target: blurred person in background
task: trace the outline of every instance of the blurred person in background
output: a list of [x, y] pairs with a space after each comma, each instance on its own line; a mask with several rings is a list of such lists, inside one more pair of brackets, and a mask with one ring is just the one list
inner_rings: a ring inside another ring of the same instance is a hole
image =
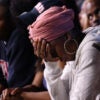
[[79, 17], [80, 15], [80, 22], [83, 29], [83, 30], [89, 27], [100, 25], [100, 0], [85, 0], [82, 5], [81, 11]]

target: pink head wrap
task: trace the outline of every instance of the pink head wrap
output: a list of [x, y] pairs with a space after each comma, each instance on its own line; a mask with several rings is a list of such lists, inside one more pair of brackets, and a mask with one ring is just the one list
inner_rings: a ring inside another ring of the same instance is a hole
[[35, 42], [35, 40], [40, 39], [42, 38], [48, 40], [46, 41], [51, 41], [58, 38], [59, 37], [63, 36], [65, 34], [74, 27], [73, 20], [74, 16], [74, 12], [70, 9], [68, 9], [64, 6], [62, 7], [58, 7], [54, 6], [56, 7], [52, 7], [47, 10], [39, 16], [35, 22], [30, 26], [29, 30], [30, 38], [32, 38]]

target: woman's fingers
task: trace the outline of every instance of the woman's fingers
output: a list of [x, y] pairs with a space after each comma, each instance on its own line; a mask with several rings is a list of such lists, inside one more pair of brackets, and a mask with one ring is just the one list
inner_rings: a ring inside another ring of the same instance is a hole
[[10, 93], [8, 89], [5, 89], [2, 93], [2, 100], [8, 100]]
[[15, 90], [14, 88], [12, 92], [11, 90], [11, 95], [15, 95], [20, 93], [24, 90], [21, 88], [15, 88]]
[[37, 55], [39, 58], [41, 54], [41, 50], [42, 40], [37, 40]]
[[[53, 50], [51, 46], [46, 40], [42, 39], [41, 40], [37, 40], [33, 42], [34, 51], [35, 55], [37, 55], [39, 57], [44, 59], [48, 61], [55, 61], [59, 60], [59, 56], [58, 58], [56, 51], [54, 49]], [[56, 56], [55, 57], [55, 55], [56, 55]]]
[[51, 58], [52, 54], [51, 56], [51, 52], [50, 48], [51, 50], [50, 45], [51, 44], [47, 43], [46, 48], [46, 56], [47, 58]]
[[34, 41], [32, 44], [34, 48], [34, 54], [37, 55], [37, 47], [38, 41]]
[[46, 40], [42, 40], [41, 48], [40, 57], [44, 58], [46, 55], [46, 44], [47, 44]]
[[[59, 60], [59, 57], [54, 57], [53, 53], [52, 55], [53, 50], [52, 52], [50, 51], [54, 49], [51, 49], [50, 44], [47, 43], [46, 48], [46, 58], [44, 58], [48, 61], [55, 61]], [[56, 54], [56, 51], [55, 52]]]
[[41, 39], [42, 40], [38, 40], [34, 41], [33, 45], [34, 49], [34, 53], [39, 57], [44, 58], [45, 56], [45, 49], [47, 41], [46, 43], [46, 41]]

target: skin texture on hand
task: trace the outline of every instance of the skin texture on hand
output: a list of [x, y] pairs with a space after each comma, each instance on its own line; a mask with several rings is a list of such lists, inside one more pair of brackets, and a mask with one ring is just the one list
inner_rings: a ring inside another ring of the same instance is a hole
[[[42, 57], [41, 58], [46, 60], [47, 61], [55, 61], [59, 60], [59, 57], [56, 56], [55, 58], [53, 54], [54, 49], [53, 51], [52, 48], [50, 44], [45, 40], [38, 40], [33, 42], [34, 52], [38, 57]], [[52, 52], [51, 53], [51, 51], [52, 51]]]
[[4, 92], [3, 90], [2, 99], [3, 100], [51, 100], [48, 92], [47, 91], [45, 92], [23, 92], [19, 94], [15, 95], [11, 96], [13, 95], [9, 95], [9, 93], [10, 93], [8, 89], [7, 88]]
[[32, 92], [27, 93], [29, 92], [24, 92], [20, 95], [22, 96], [24, 100], [51, 100], [48, 92], [36, 92], [38, 93]]
[[1, 99], [2, 100], [23, 100], [23, 99], [19, 94], [15, 95], [14, 96], [10, 94], [12, 90], [13, 89], [6, 89], [2, 92]]

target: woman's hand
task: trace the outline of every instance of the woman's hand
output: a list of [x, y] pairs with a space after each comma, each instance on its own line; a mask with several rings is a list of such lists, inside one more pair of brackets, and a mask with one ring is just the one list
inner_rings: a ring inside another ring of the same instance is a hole
[[18, 88], [20, 87], [14, 89], [9, 93], [13, 96], [18, 95], [22, 93], [24, 90], [23, 88]]
[[10, 90], [7, 89], [3, 90], [3, 91], [1, 95], [1, 100], [10, 100]]
[[[2, 93], [1, 100], [22, 100], [24, 99], [20, 96], [19, 91], [18, 89], [12, 90], [14, 89], [5, 89]], [[16, 93], [16, 91], [17, 91], [17, 92]]]
[[47, 61], [55, 61], [59, 60], [59, 57], [58, 57], [56, 52], [50, 44], [51, 43], [49, 43], [45, 40], [41, 39], [43, 40], [37, 40], [32, 43], [32, 44], [34, 48], [34, 52], [38, 57], [42, 58]]

